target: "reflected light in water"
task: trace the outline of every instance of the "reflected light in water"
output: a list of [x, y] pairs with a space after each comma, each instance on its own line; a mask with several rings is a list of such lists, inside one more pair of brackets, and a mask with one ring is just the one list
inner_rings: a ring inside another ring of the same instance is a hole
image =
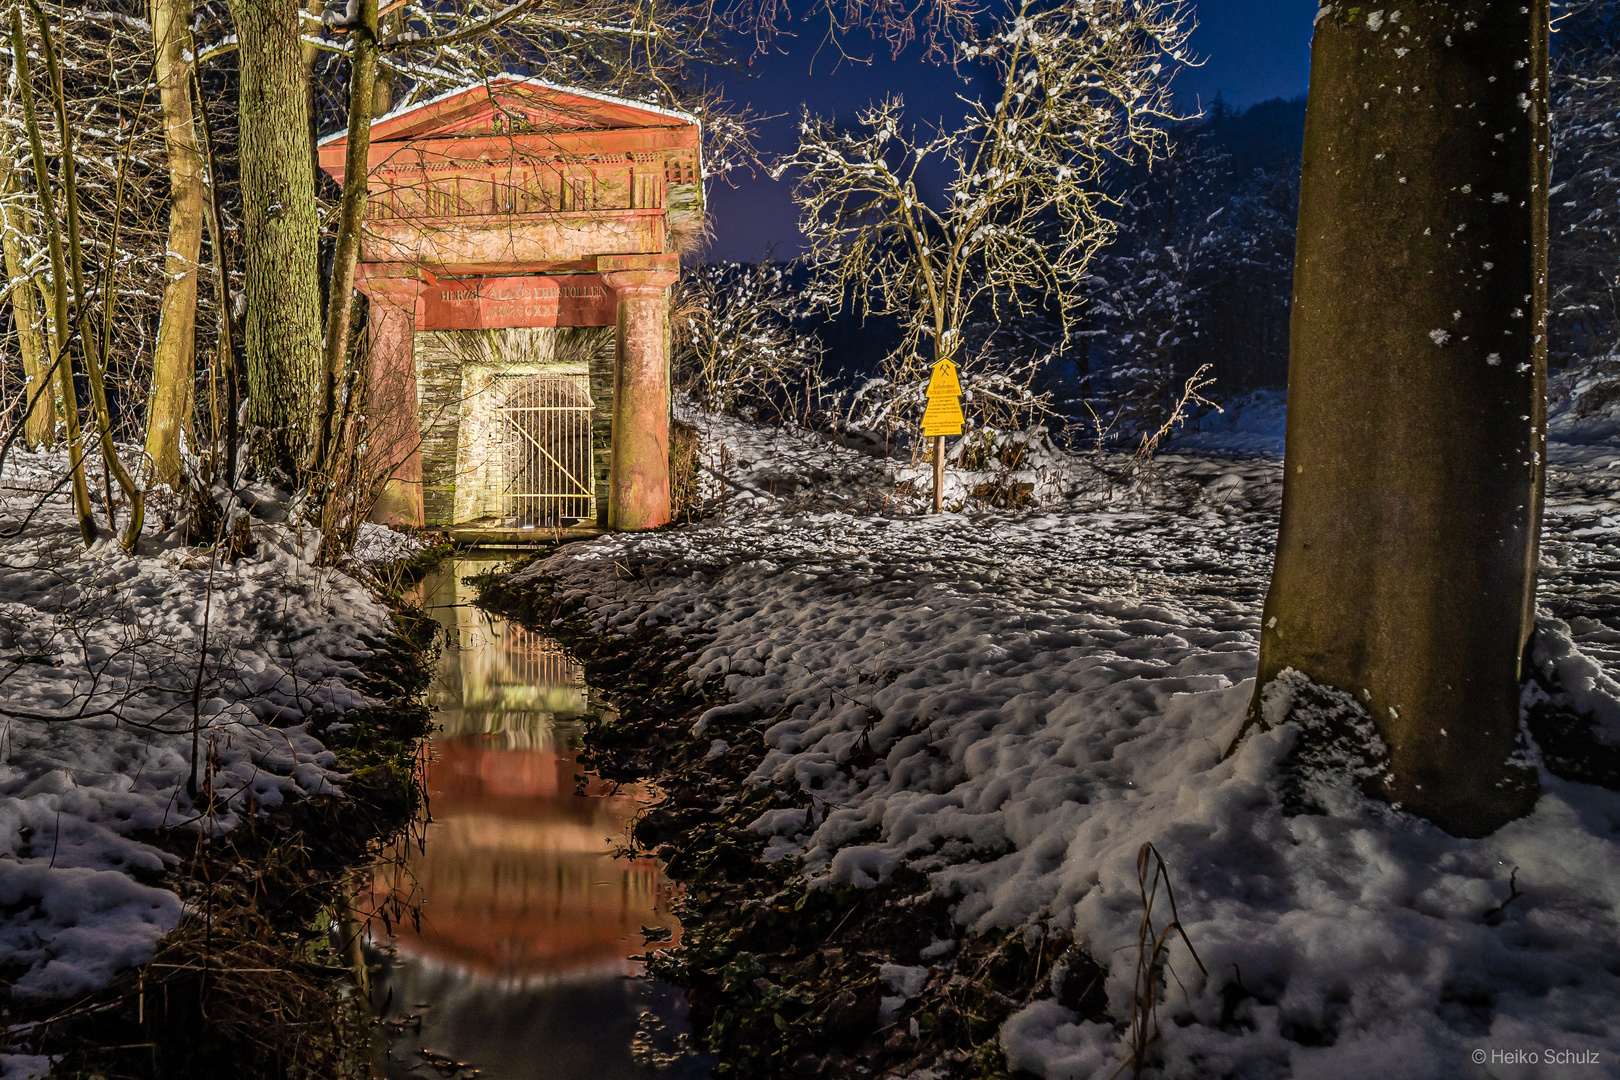
[[627, 958], [648, 948], [642, 927], [667, 927], [678, 942], [679, 928], [671, 912], [672, 891], [652, 860], [612, 857], [631, 821], [654, 794], [642, 785], [614, 785], [592, 776], [576, 782], [582, 718], [593, 709], [581, 669], [551, 640], [493, 618], [471, 606], [471, 589], [459, 580], [494, 564], [495, 560], [466, 560], [426, 588], [423, 600], [444, 627], [448, 641], [428, 700], [444, 730], [423, 747], [430, 815], [421, 846], [411, 844], [405, 860], [378, 864], [357, 902], [363, 914], [380, 912], [391, 902], [420, 908], [420, 925], [395, 922], [393, 944], [400, 960], [414, 960], [512, 986], [599, 975], [635, 973], [641, 964]]

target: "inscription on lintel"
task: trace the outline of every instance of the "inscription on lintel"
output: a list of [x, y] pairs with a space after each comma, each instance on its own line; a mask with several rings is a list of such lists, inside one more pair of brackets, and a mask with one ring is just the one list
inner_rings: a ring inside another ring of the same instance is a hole
[[418, 330], [447, 330], [515, 327], [610, 326], [617, 322], [617, 297], [598, 275], [487, 277], [444, 282], [423, 292], [423, 310]]

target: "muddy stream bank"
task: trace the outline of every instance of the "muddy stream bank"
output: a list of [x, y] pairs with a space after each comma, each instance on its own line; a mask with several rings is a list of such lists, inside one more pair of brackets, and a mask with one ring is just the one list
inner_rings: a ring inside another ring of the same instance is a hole
[[[997, 1035], [1006, 1018], [1033, 999], [1055, 997], [1079, 1016], [1107, 1020], [1102, 968], [1060, 933], [965, 935], [952, 919], [951, 900], [934, 894], [925, 875], [903, 868], [875, 887], [808, 888], [797, 876], [798, 859], [762, 860], [765, 838], [748, 827], [768, 810], [793, 808], [810, 817], [818, 811], [803, 791], [785, 784], [748, 782], [765, 755], [762, 718], [733, 708], [713, 715], [698, 735], [692, 728], [700, 714], [727, 701], [721, 676], [697, 686], [689, 677], [690, 660], [703, 645], [694, 635], [676, 638], [644, 623], [610, 632], [593, 627], [590, 611], [557, 597], [544, 577], [519, 583], [498, 574], [477, 580], [478, 603], [522, 626], [541, 628], [581, 661], [588, 683], [612, 687], [616, 710], [598, 714], [585, 725], [590, 760], [598, 776], [625, 783], [652, 782], [660, 793], [631, 825], [634, 850], [659, 859], [665, 874], [683, 888], [673, 907], [683, 927], [676, 945], [651, 955], [651, 972], [685, 991], [695, 1045], [712, 1055], [713, 1075], [724, 1080], [792, 1076], [846, 1080], [915, 1075], [997, 1078], [1010, 1075]], [[618, 569], [634, 581], [661, 569], [627, 562]]]

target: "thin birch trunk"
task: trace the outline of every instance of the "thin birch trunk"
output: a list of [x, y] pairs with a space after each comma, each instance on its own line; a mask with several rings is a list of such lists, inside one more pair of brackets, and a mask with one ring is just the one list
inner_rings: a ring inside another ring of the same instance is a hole
[[155, 65], [171, 188], [165, 287], [153, 360], [152, 386], [149, 396], [145, 450], [152, 463], [152, 481], [178, 488], [182, 477], [180, 443], [192, 424], [196, 309], [205, 194], [201, 159], [190, 98], [190, 65], [186, 57], [193, 0], [151, 0], [150, 10], [155, 52]]
[[[236, 344], [238, 337], [230, 289], [231, 269], [229, 249], [225, 241], [217, 203], [217, 183], [218, 169], [212, 132], [195, 65], [191, 72], [192, 89], [196, 97], [196, 115], [202, 129], [202, 142], [207, 169], [206, 194], [206, 219], [215, 262], [216, 297], [220, 314], [219, 335], [216, 345], [216, 361], [214, 366], [218, 379], [225, 387], [225, 401], [222, 408], [216, 393], [211, 404], [216, 440], [223, 435], [225, 464], [224, 473], [228, 486], [234, 490], [237, 480], [237, 451], [240, 404], [239, 394], [240, 374]], [[223, 433], [217, 429], [222, 411], [224, 415]]]
[[[134, 552], [144, 524], [144, 494], [122, 463], [112, 437], [110, 412], [105, 391], [101, 333], [88, 324], [88, 291], [84, 284], [80, 207], [77, 193], [76, 164], [72, 133], [61, 74], [47, 21], [37, 0], [28, 0], [41, 29], [41, 44], [56, 108], [61, 154], [61, 179], [67, 219], [71, 278], [75, 301], [75, 310], [81, 325], [79, 334], [105, 468], [123, 491], [130, 502], [131, 517], [120, 544], [127, 551]], [[59, 274], [57, 280], [58, 307], [64, 307]], [[107, 510], [111, 519], [113, 508], [109, 491]]]
[[29, 449], [52, 446], [55, 438], [56, 395], [51, 382], [51, 365], [39, 321], [40, 315], [34, 285], [25, 263], [32, 239], [26, 207], [21, 203], [23, 187], [10, 139], [0, 144], [0, 169], [4, 169], [3, 200], [3, 249], [6, 273], [10, 283], [10, 299], [21, 361], [25, 376], [25, 393], [31, 402], [24, 426], [24, 440]]
[[51, 187], [51, 179], [35, 107], [20, 0], [12, 6], [10, 16], [13, 54], [25, 125], [30, 143], [43, 220], [49, 243], [52, 273], [52, 287], [55, 364], [67, 436], [72, 498], [82, 537], [87, 547], [94, 543], [99, 533], [90, 505], [84, 465], [80, 426], [71, 363], [65, 351], [67, 318], [66, 269]]

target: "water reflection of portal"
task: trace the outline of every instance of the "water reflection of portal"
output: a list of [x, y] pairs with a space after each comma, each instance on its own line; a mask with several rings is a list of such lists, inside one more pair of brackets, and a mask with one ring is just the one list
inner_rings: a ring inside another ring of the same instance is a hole
[[553, 640], [492, 616], [473, 605], [474, 591], [465, 579], [498, 564], [494, 559], [460, 560], [453, 571], [432, 577], [425, 582], [423, 599], [445, 631], [446, 642], [427, 702], [439, 710], [445, 737], [476, 734], [501, 735], [505, 744], [516, 748], [549, 731], [552, 721], [582, 717], [589, 711], [583, 668]]
[[431, 814], [421, 845], [411, 846], [403, 862], [379, 864], [361, 905], [375, 912], [388, 903], [420, 904], [420, 926], [396, 926], [394, 944], [401, 956], [512, 984], [638, 970], [627, 957], [647, 949], [642, 927], [678, 928], [670, 912], [671, 892], [652, 860], [613, 858], [613, 850], [651, 793], [640, 785], [617, 785], [577, 775], [581, 720], [592, 708], [582, 669], [555, 642], [479, 611], [462, 579], [484, 567], [465, 559], [450, 573], [428, 583], [423, 596], [449, 638], [429, 698], [445, 731], [434, 738], [424, 762]]

